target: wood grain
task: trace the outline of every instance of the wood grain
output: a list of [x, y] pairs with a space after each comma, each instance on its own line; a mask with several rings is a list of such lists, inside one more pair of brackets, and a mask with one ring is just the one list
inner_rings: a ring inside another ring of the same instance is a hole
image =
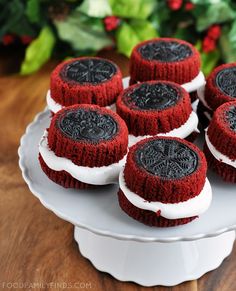
[[[51, 62], [43, 67], [38, 73], [25, 77], [16, 75], [4, 76], [0, 78], [0, 119], [1, 123], [0, 130], [0, 252], [0, 290], [85, 290], [89, 289], [98, 291], [103, 290], [148, 290], [133, 283], [119, 282], [106, 273], [98, 272], [89, 261], [81, 256], [73, 237], [73, 226], [57, 217], [51, 212], [44, 208], [40, 203], [30, 192], [22, 178], [18, 165], [17, 149], [20, 137], [24, 133], [26, 125], [31, 122], [36, 113], [42, 110], [45, 106], [45, 96], [49, 83], [49, 75], [56, 62]], [[181, 291], [236, 291], [236, 249], [234, 248], [232, 255], [216, 270], [204, 275], [200, 280], [187, 282], [171, 288], [159, 287], [151, 288], [160, 291], [168, 290]], [[125, 76], [128, 72], [127, 59], [110, 52], [103, 52], [102, 55], [115, 61], [121, 66]], [[72, 288], [63, 288], [63, 284], [70, 284]], [[1, 62], [0, 73], [5, 72]], [[7, 72], [10, 71], [8, 62]]]

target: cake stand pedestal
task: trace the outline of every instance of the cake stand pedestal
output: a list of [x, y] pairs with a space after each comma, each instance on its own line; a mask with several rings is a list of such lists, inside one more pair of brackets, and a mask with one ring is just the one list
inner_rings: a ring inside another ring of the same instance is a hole
[[90, 260], [97, 269], [108, 273], [122, 281], [132, 281], [144, 286], [152, 286], [157, 285], [172, 286], [188, 280], [197, 279], [205, 273], [218, 267], [225, 257], [229, 255], [232, 249], [235, 237], [236, 221], [235, 205], [236, 205], [235, 185], [225, 183], [211, 172], [207, 174], [213, 190], [213, 201], [208, 211], [190, 223], [178, 227], [162, 228], [149, 227], [132, 219], [120, 209], [117, 197], [118, 185], [112, 185], [91, 190], [85, 190], [65, 189], [49, 180], [40, 167], [38, 160], [38, 143], [45, 129], [49, 126], [50, 118], [50, 112], [46, 110], [36, 116], [35, 120], [27, 127], [25, 135], [22, 137], [19, 149], [19, 163], [23, 176], [31, 191], [41, 202], [44, 206], [52, 211], [61, 218], [72, 223], [75, 227], [74, 237], [78, 244], [81, 254]]
[[146, 243], [128, 240], [123, 241], [109, 237], [102, 236], [76, 226], [74, 232], [74, 237], [77, 242], [82, 255], [91, 261], [95, 268], [101, 271], [107, 272], [117, 279], [123, 281], [132, 281], [144, 286], [152, 286], [159, 285], [172, 286], [190, 280], [197, 279], [207, 272], [217, 268], [227, 256], [231, 253], [235, 237], [235, 231], [229, 231], [218, 236], [191, 241], [172, 242], [166, 243], [152, 242]]

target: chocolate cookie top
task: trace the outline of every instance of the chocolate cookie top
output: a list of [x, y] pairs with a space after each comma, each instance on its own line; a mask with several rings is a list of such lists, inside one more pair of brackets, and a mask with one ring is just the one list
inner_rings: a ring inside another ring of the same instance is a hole
[[122, 97], [123, 102], [130, 108], [136, 110], [162, 110], [170, 107], [175, 105], [180, 98], [180, 92], [176, 86], [168, 84], [159, 82], [161, 83], [156, 83], [152, 84], [148, 83], [143, 83], [137, 86], [132, 90], [128, 90]]
[[143, 145], [137, 150], [136, 155], [136, 160], [138, 164], [148, 172], [152, 174], [160, 177], [164, 179], [179, 179], [189, 175], [196, 171], [198, 164], [199, 158], [197, 153], [186, 145], [176, 140], [170, 139], [158, 139], [149, 141]]
[[230, 106], [229, 108], [225, 113], [227, 123], [228, 122], [230, 129], [234, 131], [235, 133], [236, 131], [236, 106], [234, 105]]
[[89, 83], [96, 85], [97, 84], [102, 83], [112, 78], [112, 77], [117, 71], [117, 70], [116, 66], [112, 63], [108, 61], [102, 59], [90, 58], [84, 58], [86, 59], [77, 60], [73, 62], [66, 64], [62, 70], [61, 74], [62, 78], [66, 78], [66, 79], [80, 83], [80, 84]]
[[61, 131], [70, 138], [76, 141], [86, 141], [92, 143], [96, 143], [105, 140], [110, 140], [115, 136], [118, 131], [118, 127], [117, 123], [113, 118], [113, 117], [107, 114], [103, 114], [95, 110], [81, 109], [71, 109], [73, 110], [68, 110], [59, 117], [57, 121], [57, 124]]
[[160, 41], [156, 40], [158, 41], [149, 42], [145, 44], [139, 48], [139, 51], [144, 59], [149, 60], [155, 60], [161, 62], [174, 62], [181, 61], [187, 58], [192, 55], [192, 51], [190, 47], [184, 44], [180, 43], [176, 41]]
[[215, 81], [218, 88], [225, 94], [231, 97], [236, 98], [236, 67], [229, 67], [222, 70], [217, 73]]

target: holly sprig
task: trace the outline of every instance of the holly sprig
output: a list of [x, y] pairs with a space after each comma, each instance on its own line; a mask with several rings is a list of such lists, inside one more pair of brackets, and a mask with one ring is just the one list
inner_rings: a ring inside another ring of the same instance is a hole
[[129, 57], [133, 47], [138, 43], [144, 40], [160, 36], [166, 36], [184, 39], [195, 45], [200, 51], [202, 58], [202, 69], [207, 75], [218, 62], [231, 62], [236, 61], [236, 6], [235, 1], [225, 0], [220, 1], [212, 0], [93, 0], [12, 0], [0, 0], [0, 38], [2, 46], [17, 45], [25, 45], [25, 58], [21, 67], [21, 74], [29, 74], [34, 72], [53, 56], [61, 58], [95, 54], [102, 49], [116, 48], [119, 52]]

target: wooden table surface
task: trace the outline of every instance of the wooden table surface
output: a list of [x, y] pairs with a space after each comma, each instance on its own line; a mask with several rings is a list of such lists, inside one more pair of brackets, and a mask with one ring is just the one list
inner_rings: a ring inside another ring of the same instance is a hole
[[[32, 75], [24, 77], [14, 74], [3, 75], [14, 67], [13, 59], [1, 58], [0, 72], [2, 76], [0, 78], [0, 188], [0, 290], [83, 290], [87, 289], [96, 290], [148, 290], [133, 283], [124, 283], [116, 280], [108, 274], [97, 271], [88, 260], [82, 257], [73, 238], [73, 226], [69, 223], [62, 220], [41, 205], [38, 199], [31, 194], [21, 175], [18, 165], [18, 157], [17, 152], [20, 138], [25, 131], [26, 126], [31, 122], [35, 115], [46, 106], [45, 95], [49, 85], [49, 74], [57, 62], [51, 62], [47, 64], [38, 72]], [[208, 273], [198, 280], [184, 283], [171, 288], [159, 287], [152, 288], [152, 290], [205, 291], [236, 291], [236, 247], [232, 253], [217, 270]], [[128, 75], [128, 62], [126, 58], [110, 52], [106, 52], [102, 55], [115, 61], [122, 69], [124, 76]]]

